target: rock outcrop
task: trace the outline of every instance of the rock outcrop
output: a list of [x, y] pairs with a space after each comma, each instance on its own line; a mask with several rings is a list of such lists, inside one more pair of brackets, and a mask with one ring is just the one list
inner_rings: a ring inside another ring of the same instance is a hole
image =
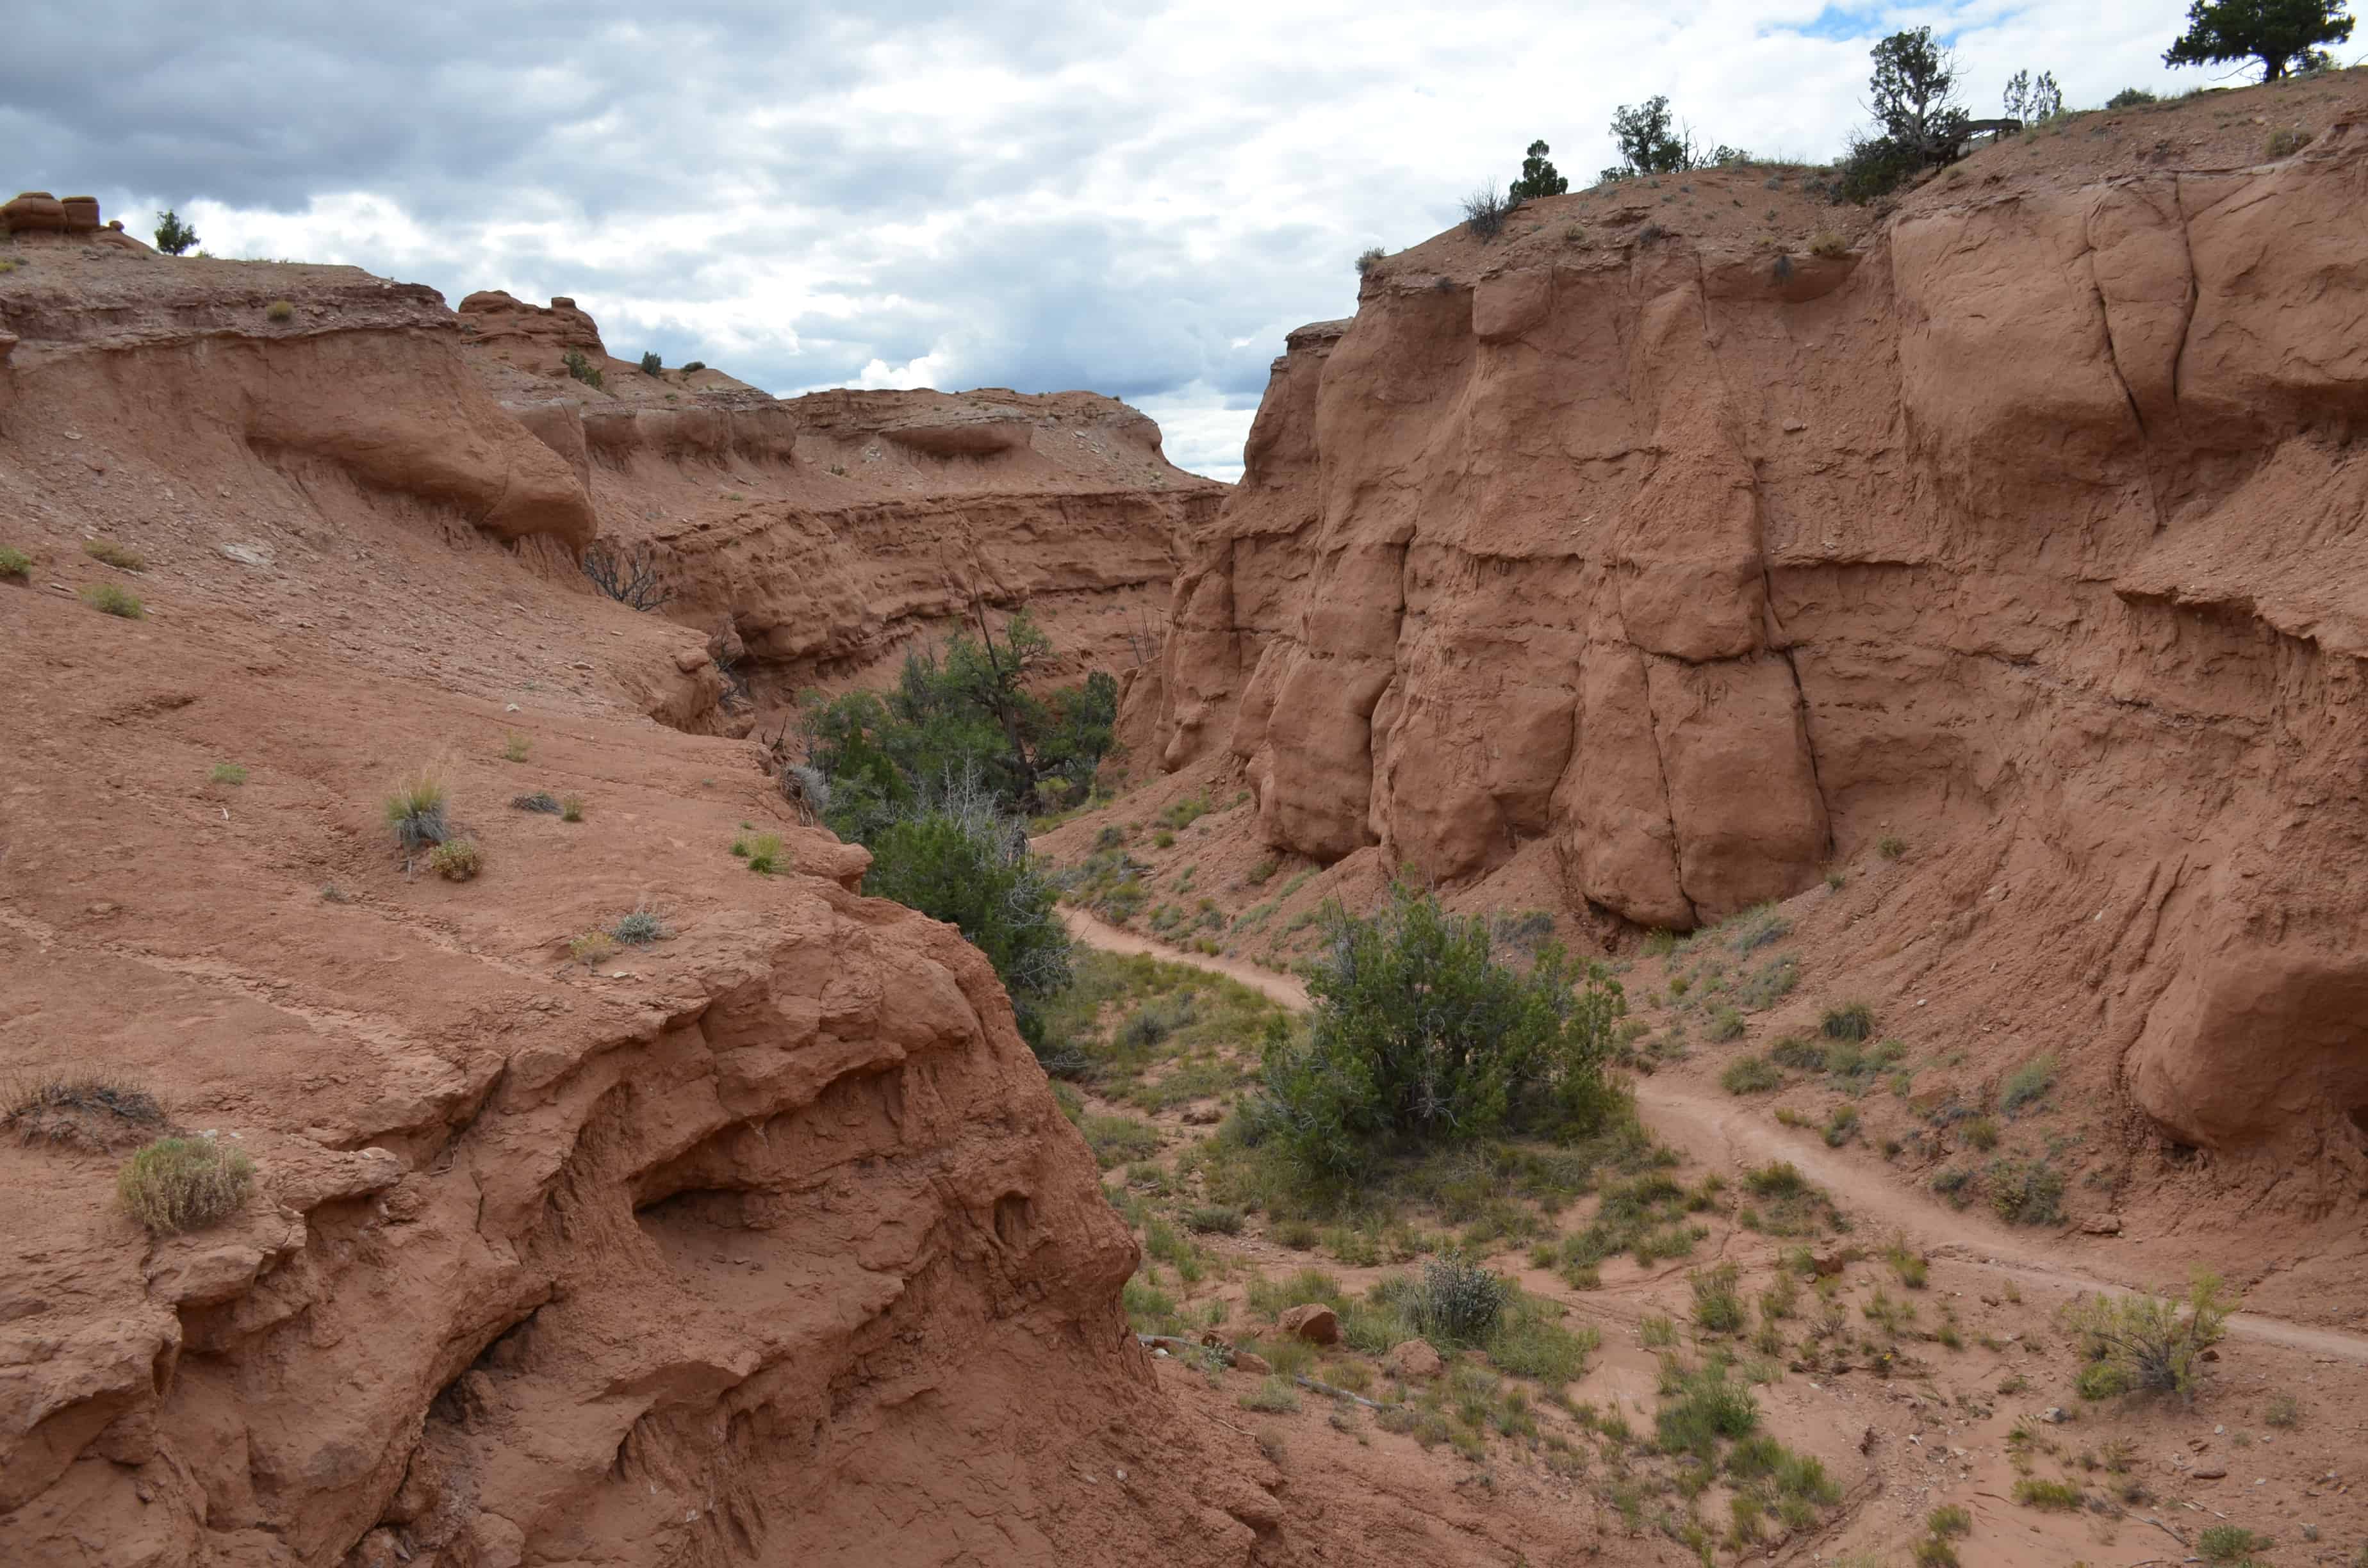
[[[118, 1152], [0, 1138], [0, 1559], [13, 1565], [511, 1568], [527, 1563], [1138, 1562], [1232, 1564], [1284, 1555], [1273, 1470], [1247, 1438], [1166, 1401], [1118, 1303], [1136, 1255], [983, 959], [951, 928], [858, 892], [869, 857], [795, 821], [752, 744], [662, 728], [647, 682], [706, 659], [703, 635], [587, 594], [571, 551], [593, 507], [568, 464], [502, 411], [454, 353], [455, 324], [429, 295], [341, 268], [88, 256], [67, 245], [0, 279], [15, 399], [0, 412], [0, 481], [30, 580], [0, 585], [9, 743], [0, 759], [0, 1084], [95, 1068], [154, 1095], [168, 1123], [249, 1155], [256, 1191], [219, 1226], [153, 1238], [116, 1206]], [[411, 873], [382, 826], [383, 793], [420, 767], [438, 771], [483, 869], [464, 884]], [[663, 938], [579, 962], [569, 941], [636, 909], [656, 913]], [[795, 870], [753, 878], [723, 847], [746, 822], [781, 833]], [[73, 590], [105, 582], [144, 601], [139, 619], [97, 614]], [[508, 805], [535, 789], [584, 796], [580, 823]]]
[[[1227, 488], [1169, 465], [1156, 424], [1127, 404], [1098, 394], [836, 391], [779, 400], [713, 368], [645, 374], [638, 362], [609, 356], [593, 319], [564, 298], [543, 309], [493, 291], [470, 295], [460, 306], [465, 357], [508, 411], [568, 463], [595, 497], [604, 536], [620, 549], [646, 551], [671, 596], [661, 613], [741, 651], [731, 676], [746, 705], [693, 722], [738, 733], [776, 727], [801, 688], [886, 680], [905, 647], [945, 635], [985, 606], [1006, 611], [1026, 605], [1050, 633], [1065, 679], [1090, 668], [1130, 669], [1152, 656], [1183, 538], [1208, 526]], [[567, 351], [582, 353], [598, 385], [570, 375]]]
[[1827, 863], [1897, 839], [1954, 904], [1951, 952], [2017, 951], [2026, 996], [2089, 997], [2135, 1104], [2179, 1141], [2235, 1149], [2293, 1134], [2352, 1172], [2368, 1122], [2368, 824], [2359, 758], [2368, 752], [2368, 468], [2357, 455], [2368, 417], [2368, 105], [2341, 80], [2292, 89], [2317, 134], [2300, 153], [2262, 164], [2253, 121], [2199, 104], [1998, 147], [1920, 187], [1887, 217], [1807, 243], [1799, 175], [1696, 171], [1679, 193], [1613, 188], [1533, 204], [1493, 247], [1454, 232], [1384, 261], [1365, 281], [1356, 318], [1294, 333], [1252, 431], [1247, 475], [1181, 573], [1157, 678], [1136, 683], [1131, 722], [1172, 768], [1225, 749], [1246, 768], [1267, 843], [1331, 862], [1365, 847], [1446, 881], [1480, 877], [1541, 841], [1557, 852], [1567, 904], [1682, 929], [1810, 885]]

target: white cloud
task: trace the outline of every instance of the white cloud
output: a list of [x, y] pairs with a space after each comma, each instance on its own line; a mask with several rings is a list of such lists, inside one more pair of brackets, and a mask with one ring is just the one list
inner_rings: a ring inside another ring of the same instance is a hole
[[1614, 106], [1665, 91], [1701, 140], [1810, 158], [1832, 154], [1861, 115], [1870, 43], [1897, 27], [1928, 22], [1957, 43], [1970, 108], [1989, 114], [2010, 71], [2054, 69], [2073, 104], [2094, 104], [2123, 85], [2169, 86], [2158, 53], [2182, 24], [2180, 0], [2102, 0], [2079, 7], [1991, 0], [1832, 6], [1811, 0], [1673, 0], [1653, 6], [1435, 0], [1184, 0], [1120, 11], [1081, 0], [905, 0], [860, 12], [782, 0], [712, 0], [658, 10], [586, 0], [562, 11], [523, 0], [383, 0], [329, 12], [296, 0], [91, 0], [39, 13], [0, 64], [0, 131], [37, 184], [94, 192], [135, 228], [154, 207], [176, 204], [215, 253], [347, 261], [461, 294], [482, 287], [578, 298], [620, 352], [710, 360], [761, 385], [1088, 387], [1129, 397], [1160, 418], [1179, 462], [1231, 478], [1267, 364], [1291, 326], [1354, 309], [1353, 256], [1371, 244], [1400, 249], [1447, 225], [1469, 188], [1509, 177], [1531, 138], [1547, 138], [1562, 170], [1582, 185], [1613, 157], [1606, 126]]

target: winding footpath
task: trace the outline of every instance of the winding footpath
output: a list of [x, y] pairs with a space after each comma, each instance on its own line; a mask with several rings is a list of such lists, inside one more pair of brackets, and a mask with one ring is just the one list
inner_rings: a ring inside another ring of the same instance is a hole
[[[1946, 1210], [1824, 1147], [1821, 1140], [1796, 1136], [1730, 1099], [1711, 1099], [1657, 1076], [1634, 1080], [1637, 1106], [1656, 1136], [1693, 1158], [1744, 1165], [1787, 1160], [1884, 1233], [1901, 1232], [1931, 1252], [2054, 1293], [2131, 1293], [2128, 1285], [2082, 1272], [1971, 1214]], [[1062, 915], [1073, 937], [1089, 947], [1116, 953], [1146, 955], [1233, 979], [1296, 1012], [1310, 1006], [1306, 987], [1297, 979], [1235, 960], [1202, 957], [1110, 926], [1080, 910], [1064, 907]], [[2227, 1321], [2233, 1335], [2359, 1365], [2368, 1365], [2368, 1337], [2240, 1312]]]

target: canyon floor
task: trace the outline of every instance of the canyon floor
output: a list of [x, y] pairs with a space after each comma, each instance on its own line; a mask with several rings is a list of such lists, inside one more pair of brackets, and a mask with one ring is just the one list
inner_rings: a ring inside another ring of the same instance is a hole
[[[2368, 1424], [2368, 1337], [2259, 1312], [2238, 1312], [2195, 1402], [2076, 1397], [2080, 1358], [2057, 1313], [2085, 1293], [2181, 1282], [2174, 1249], [2101, 1251], [2095, 1237], [2010, 1225], [1950, 1205], [1830, 1146], [1820, 1126], [1787, 1126], [1762, 1096], [1736, 1096], [1669, 1066], [1634, 1079], [1636, 1104], [1680, 1199], [1667, 1210], [1694, 1231], [1680, 1257], [1608, 1258], [1573, 1284], [1556, 1252], [1600, 1220], [1622, 1186], [1617, 1168], [1540, 1203], [1503, 1190], [1389, 1203], [1387, 1221], [1324, 1227], [1210, 1213], [1206, 1151], [1219, 1109], [1255, 1078], [1256, 1034], [1245, 1025], [1232, 1048], [1201, 1040], [1150, 1065], [1118, 1098], [1085, 1095], [1081, 1119], [1147, 1249], [1129, 1303], [1140, 1330], [1218, 1335], [1268, 1357], [1292, 1337], [1274, 1320], [1304, 1298], [1354, 1303], [1378, 1281], [1421, 1267], [1414, 1254], [1455, 1236], [1598, 1346], [1566, 1385], [1507, 1375], [1469, 1352], [1435, 1381], [1394, 1376], [1388, 1358], [1340, 1345], [1287, 1357], [1295, 1373], [1400, 1407], [1397, 1418], [1304, 1387], [1296, 1410], [1277, 1410], [1259, 1376], [1200, 1368], [1185, 1351], [1161, 1361], [1162, 1386], [1258, 1435], [1292, 1494], [1440, 1475], [1463, 1506], [1437, 1526], [1534, 1562], [1600, 1527], [1612, 1560], [1691, 1562], [1703, 1548], [1779, 1562], [1901, 1562], [1930, 1539], [1935, 1509], [1964, 1508], [1972, 1532], [1950, 1542], [1957, 1561], [1974, 1564], [2186, 1562], [2252, 1530], [2262, 1561], [2351, 1562], [2368, 1538], [2368, 1499], [2353, 1493]], [[1673, 1354], [1687, 1365], [1730, 1358], [1757, 1388], [1766, 1434], [1824, 1465], [1839, 1500], [1790, 1525], [1654, 1455], [1649, 1437]], [[1184, 950], [1071, 909], [1072, 934], [1099, 952], [1151, 960], [1105, 1013], [1113, 1031], [1141, 1014], [1190, 1017], [1177, 991], [1239, 986], [1290, 1012], [1308, 1004], [1301, 980], [1252, 962]], [[1697, 1283], [1733, 1265], [1748, 1325], [1718, 1333], [1696, 1324]], [[1761, 1196], [1785, 1166], [1832, 1204], [1822, 1225]], [[1804, 1289], [1782, 1283], [1805, 1246], [1835, 1271]], [[1682, 954], [1630, 968], [1632, 987], [1686, 968]]]

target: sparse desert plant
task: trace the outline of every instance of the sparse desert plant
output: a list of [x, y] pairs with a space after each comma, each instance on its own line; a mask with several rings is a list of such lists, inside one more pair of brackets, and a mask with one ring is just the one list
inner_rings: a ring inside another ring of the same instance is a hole
[[682, 368], [683, 373], [687, 375], [703, 371], [708, 368], [703, 361], [693, 360], [685, 364]]
[[1771, 1092], [1782, 1086], [1783, 1079], [1782, 1072], [1764, 1058], [1748, 1053], [1730, 1062], [1721, 1074], [1721, 1085], [1730, 1094], [1738, 1096]]
[[2300, 1425], [2301, 1411], [2297, 1401], [2290, 1394], [2280, 1393], [2272, 1396], [2266, 1402], [2262, 1417], [2264, 1424], [2277, 1429], [2291, 1429]]
[[586, 965], [594, 966], [614, 956], [619, 949], [619, 941], [606, 931], [595, 930], [582, 933], [570, 940], [569, 950], [571, 958]]
[[1877, 849], [1879, 856], [1885, 860], [1896, 861], [1906, 854], [1907, 845], [1903, 839], [1895, 835], [1886, 835], [1878, 842]]
[[1830, 1147], [1839, 1148], [1855, 1133], [1860, 1115], [1855, 1106], [1844, 1104], [1836, 1108], [1830, 1114], [1823, 1131], [1824, 1142]]
[[570, 348], [564, 357], [564, 365], [568, 375], [580, 382], [598, 389], [603, 387], [604, 372], [592, 365], [588, 359], [580, 350]]
[[2199, 1532], [2196, 1550], [2206, 1562], [2216, 1564], [2232, 1564], [2243, 1562], [2271, 1547], [2273, 1540], [2245, 1527], [2225, 1523], [2206, 1527]]
[[1966, 1144], [1978, 1151], [1986, 1153], [1995, 1149], [1999, 1141], [2000, 1131], [1996, 1119], [1987, 1116], [1973, 1118], [1963, 1124], [1958, 1134]]
[[640, 358], [639, 365], [642, 372], [646, 376], [655, 378], [660, 375], [662, 368], [661, 357], [655, 351], [645, 351]]
[[232, 786], [242, 786], [247, 779], [247, 770], [240, 764], [224, 762], [214, 766], [210, 774], [210, 781], [218, 784]]
[[0, 578], [11, 578], [23, 579], [28, 578], [31, 562], [30, 558], [19, 551], [6, 547], [0, 547]]
[[643, 948], [671, 935], [658, 912], [643, 907], [637, 908], [616, 918], [607, 928], [608, 934], [621, 945]]
[[2016, 1482], [2013, 1490], [2014, 1500], [2025, 1506], [2047, 1511], [2072, 1511], [2081, 1506], [2082, 1492], [2080, 1486], [2066, 1481], [2047, 1481], [2026, 1476]]
[[429, 868], [449, 881], [466, 881], [477, 875], [482, 866], [482, 857], [472, 839], [463, 837], [450, 839], [435, 847], [428, 855]]
[[530, 743], [528, 738], [516, 733], [506, 734], [502, 754], [505, 760], [514, 763], [521, 763], [527, 760], [530, 752]]
[[2203, 1355], [2222, 1339], [2233, 1304], [2221, 1299], [2222, 1281], [2206, 1271], [2195, 1275], [2183, 1300], [2158, 1294], [2133, 1294], [2116, 1298], [2100, 1294], [2077, 1300], [2063, 1310], [2061, 1322], [2080, 1344], [2089, 1360], [2120, 1368], [2133, 1389], [2175, 1394], [2192, 1403]]
[[1380, 246], [1372, 246], [1361, 252], [1356, 259], [1355, 267], [1360, 278], [1369, 275], [1385, 256], [1385, 251]]
[[1239, 1210], [1230, 1207], [1211, 1205], [1195, 1207], [1186, 1214], [1188, 1227], [1199, 1233], [1237, 1234], [1243, 1227], [1243, 1217]]
[[243, 1205], [253, 1185], [254, 1164], [244, 1153], [208, 1138], [167, 1136], [151, 1142], [134, 1153], [119, 1173], [118, 1194], [121, 1208], [154, 1235], [174, 1234], [204, 1228], [228, 1217]]
[[1470, 233], [1485, 242], [1492, 239], [1501, 233], [1507, 221], [1521, 204], [1517, 199], [1497, 190], [1492, 185], [1480, 187], [1465, 198], [1463, 206], [1466, 226]]
[[515, 796], [510, 803], [514, 809], [532, 813], [559, 815], [563, 809], [560, 801], [549, 792], [538, 792]]
[[407, 856], [418, 854], [444, 843], [450, 835], [448, 796], [440, 779], [424, 771], [401, 785], [383, 803], [383, 815], [397, 842]]
[[143, 556], [138, 551], [109, 539], [98, 538], [85, 541], [85, 551], [86, 555], [104, 563], [134, 573], [144, 571], [147, 564]]
[[2043, 1054], [2018, 1068], [2006, 1078], [1999, 1090], [1999, 1108], [2010, 1118], [2026, 1107], [2043, 1099], [2053, 1085], [2057, 1069], [2057, 1062], [2052, 1054]]
[[1253, 1392], [1241, 1395], [1238, 1403], [1243, 1409], [1267, 1414], [1285, 1414], [1297, 1412], [1302, 1406], [1297, 1389], [1291, 1380], [1278, 1373], [1269, 1373]]
[[1427, 1259], [1421, 1282], [1407, 1295], [1406, 1307], [1410, 1319], [1426, 1337], [1450, 1346], [1480, 1343], [1495, 1329], [1514, 1292], [1511, 1284], [1477, 1263], [1458, 1257]]
[[1986, 1173], [1992, 1209], [2009, 1223], [2040, 1225], [2058, 1223], [2062, 1219], [2060, 1202], [2066, 1185], [2064, 1175], [2044, 1160], [1999, 1159], [1992, 1161]]
[[118, 585], [110, 584], [95, 584], [83, 587], [78, 596], [85, 605], [105, 614], [129, 619], [144, 619], [144, 606], [139, 597]]
[[1713, 1042], [1729, 1042], [1742, 1038], [1746, 1031], [1745, 1020], [1736, 1008], [1728, 1005], [1721, 1004], [1713, 1006], [1704, 1030], [1706, 1037]]
[[584, 549], [579, 566], [588, 581], [604, 596], [640, 612], [655, 612], [673, 597], [672, 590], [662, 584], [650, 545], [643, 541], [623, 551], [608, 540], [597, 540]]
[[1825, 258], [1838, 258], [1850, 253], [1849, 241], [1837, 232], [1827, 230], [1819, 232], [1811, 241], [1809, 248], [1812, 255]]
[[283, 324], [292, 320], [295, 314], [295, 307], [291, 301], [283, 299], [272, 301], [266, 308], [267, 320], [276, 324]]
[[1825, 1010], [1821, 1022], [1821, 1032], [1828, 1039], [1861, 1043], [1871, 1038], [1874, 1030], [1875, 1016], [1871, 1006], [1864, 1002], [1854, 1001]]
[[1900, 1282], [1910, 1290], [1925, 1290], [1929, 1278], [1929, 1264], [1927, 1259], [1912, 1251], [1901, 1241], [1888, 1248], [1884, 1256]]
[[1704, 1272], [1690, 1273], [1689, 1280], [1693, 1299], [1692, 1315], [1697, 1325], [1708, 1333], [1725, 1334], [1740, 1331], [1747, 1320], [1747, 1312], [1739, 1289], [1739, 1269], [1736, 1264], [1728, 1261]]
[[564, 823], [580, 823], [585, 817], [586, 804], [582, 797], [571, 794], [561, 799], [559, 814]]
[[2157, 95], [2147, 90], [2137, 87], [2127, 87], [2117, 92], [2107, 99], [2103, 107], [2109, 110], [2118, 110], [2154, 103], [2157, 101]]
[[784, 861], [789, 859], [780, 835], [768, 833], [748, 834], [734, 841], [732, 853], [746, 861], [749, 870], [761, 875], [771, 875], [785, 868]]
[[1666, 1349], [1674, 1347], [1676, 1341], [1676, 1329], [1674, 1321], [1663, 1314], [1648, 1314], [1640, 1321], [1638, 1327], [1639, 1344], [1646, 1349]]
[[159, 1101], [144, 1086], [119, 1074], [85, 1067], [64, 1067], [20, 1075], [0, 1085], [0, 1127], [13, 1131], [21, 1143], [58, 1145], [95, 1153], [120, 1147], [165, 1127], [166, 1119]]

